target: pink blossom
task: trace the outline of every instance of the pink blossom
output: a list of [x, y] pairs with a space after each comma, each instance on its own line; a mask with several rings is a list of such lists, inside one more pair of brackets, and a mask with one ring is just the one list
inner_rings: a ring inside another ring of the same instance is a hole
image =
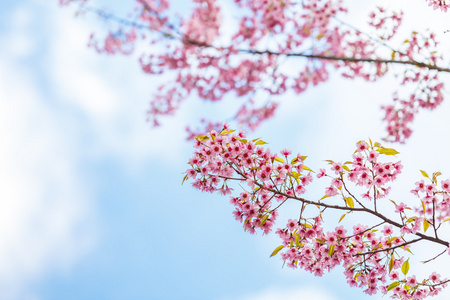
[[291, 154], [292, 152], [293, 151], [286, 149], [281, 150], [280, 152], [283, 156], [287, 156]]
[[336, 163], [336, 162], [332, 164], [332, 168], [331, 169], [336, 173], [334, 174], [338, 174], [343, 170], [342, 168], [342, 164], [340, 163]]
[[404, 212], [405, 208], [406, 210], [407, 205], [402, 202], [401, 203], [395, 206], [395, 212], [399, 213]]
[[332, 186], [328, 187], [325, 190], [325, 194], [330, 196], [334, 196], [338, 194], [336, 193], [338, 193], [336, 188]]
[[320, 178], [326, 175], [326, 170], [324, 169], [319, 169], [319, 171], [317, 175], [317, 178]]
[[368, 145], [365, 141], [361, 141], [357, 143], [356, 145], [356, 149], [359, 153], [360, 152], [364, 151], [368, 149]]
[[380, 154], [376, 151], [372, 150], [368, 153], [368, 160], [373, 163], [376, 163], [377, 159], [377, 158], [379, 155]]

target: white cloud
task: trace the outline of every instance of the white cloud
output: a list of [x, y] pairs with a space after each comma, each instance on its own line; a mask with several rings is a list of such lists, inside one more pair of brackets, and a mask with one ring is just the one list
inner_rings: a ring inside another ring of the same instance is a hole
[[30, 10], [23, 7], [18, 8], [12, 14], [8, 16], [9, 20], [10, 32], [3, 37], [0, 37], [3, 46], [1, 51], [3, 51], [12, 58], [18, 58], [25, 57], [31, 54], [35, 49], [35, 38], [28, 29], [33, 18], [33, 16]]
[[[163, 82], [161, 77], [156, 78], [145, 75], [140, 68], [137, 58], [132, 56], [98, 54], [93, 48], [88, 48], [87, 43], [91, 33], [102, 35], [104, 28], [97, 25], [103, 21], [97, 20], [97, 16], [88, 15], [84, 18], [73, 18], [73, 12], [68, 8], [54, 8], [47, 4], [51, 14], [51, 27], [55, 29], [46, 61], [54, 90], [61, 102], [72, 107], [81, 114], [95, 139], [91, 149], [91, 154], [98, 157], [111, 156], [120, 161], [126, 168], [139, 168], [145, 160], [156, 156], [168, 162], [178, 164], [182, 163], [184, 142], [186, 135], [184, 128], [187, 121], [187, 112], [180, 111], [175, 117], [163, 118], [163, 127], [155, 129], [146, 120], [145, 113], [153, 93], [159, 84]], [[91, 21], [92, 16], [97, 22]]]
[[[78, 133], [54, 110], [50, 109], [31, 73], [6, 53], [0, 56], [0, 96], [2, 107], [0, 111], [0, 279], [0, 299], [35, 299], [34, 295], [29, 295], [28, 285], [53, 271], [64, 271], [71, 266], [84, 254], [92, 248], [95, 238], [92, 208], [89, 203], [90, 189], [82, 179], [78, 165], [80, 160], [77, 143]], [[20, 39], [26, 40], [29, 34], [29, 11], [18, 11], [17, 27], [21, 29], [10, 33]], [[20, 53], [26, 55], [28, 51]]]

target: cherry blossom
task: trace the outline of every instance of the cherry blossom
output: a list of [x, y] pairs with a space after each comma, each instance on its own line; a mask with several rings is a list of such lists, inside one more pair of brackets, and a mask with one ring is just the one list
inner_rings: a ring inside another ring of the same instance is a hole
[[[248, 0], [236, 0], [233, 7], [227, 7], [227, 11], [238, 11], [238, 15], [225, 19], [222, 2], [215, 0], [192, 0], [191, 11], [183, 17], [172, 14], [169, 0], [136, 0], [135, 7], [126, 19], [93, 7], [87, 0], [60, 0], [61, 5], [75, 4], [79, 6], [79, 13], [95, 13], [107, 21], [109, 28], [105, 34], [94, 33], [88, 44], [100, 53], [127, 55], [135, 51], [137, 43], [146, 42], [150, 47], [140, 55], [139, 62], [144, 72], [150, 75], [168, 74], [172, 79], [158, 88], [148, 109], [148, 120], [157, 127], [162, 117], [175, 114], [183, 102], [193, 94], [212, 102], [221, 101], [227, 94], [243, 99], [230, 117], [244, 128], [253, 130], [266, 120], [274, 116], [278, 107], [283, 104], [282, 96], [289, 91], [300, 94], [329, 80], [331, 72], [336, 72], [349, 79], [362, 78], [369, 81], [377, 81], [388, 73], [394, 73], [399, 81], [399, 89], [393, 93], [393, 102], [382, 106], [388, 140], [403, 143], [412, 135], [412, 121], [419, 111], [424, 109], [433, 110], [442, 103], [444, 85], [439, 73], [449, 72], [436, 39], [436, 35], [432, 32], [420, 33], [414, 31], [408, 36], [399, 36], [404, 11], [391, 11], [383, 7], [374, 7], [368, 14], [368, 24], [372, 31], [366, 33], [343, 21], [351, 9], [342, 0], [270, 1]], [[216, 119], [203, 122], [204, 127], [198, 131], [187, 129], [190, 138], [221, 127]], [[435, 9], [446, 11], [450, 4], [443, 0], [424, 0]], [[294, 61], [296, 68], [294, 73], [287, 66], [287, 61]], [[232, 26], [224, 20], [237, 20]], [[395, 71], [389, 65], [400, 66]]]
[[[267, 142], [260, 139], [250, 139], [241, 131], [237, 133], [225, 124], [223, 129], [195, 137], [194, 155], [189, 161], [190, 166], [183, 181], [191, 180], [193, 187], [205, 192], [217, 192], [230, 195], [230, 202], [235, 208], [233, 214], [235, 219], [243, 224], [244, 230], [254, 234], [260, 231], [265, 235], [274, 230], [281, 240], [281, 245], [274, 250], [271, 256], [279, 255], [288, 267], [304, 269], [318, 277], [338, 266], [342, 266], [348, 285], [362, 288], [364, 293], [371, 295], [378, 293], [388, 294], [394, 299], [421, 299], [438, 294], [450, 280], [435, 272], [424, 277], [420, 274], [409, 274], [409, 260], [415, 258], [409, 255], [414, 244], [426, 241], [442, 248], [442, 252], [428, 261], [433, 260], [448, 251], [449, 242], [439, 238], [437, 233], [443, 224], [450, 220], [450, 196], [448, 191], [449, 179], [438, 182], [439, 171], [429, 176], [424, 170], [420, 173], [427, 179], [418, 181], [412, 195], [419, 198], [414, 204], [397, 203], [393, 200], [385, 200], [393, 184], [402, 170], [401, 162], [389, 159], [399, 154], [396, 150], [384, 147], [379, 143], [361, 141], [357, 143], [353, 161], [339, 162], [327, 160], [331, 173], [322, 168], [316, 177], [321, 180], [330, 180], [321, 198], [308, 196], [308, 187], [313, 181], [312, 170], [304, 164], [307, 157], [299, 154], [292, 156], [292, 150], [282, 149], [279, 156], [266, 147]], [[370, 215], [379, 221], [372, 224], [356, 224], [351, 227], [337, 225], [333, 231], [326, 231], [323, 224], [329, 219], [328, 210], [344, 213], [339, 221], [354, 213]], [[288, 220], [284, 227], [275, 228], [280, 209], [289, 200], [300, 204], [298, 215]], [[396, 219], [389, 217], [383, 211], [389, 206], [397, 215]], [[354, 191], [362, 188], [364, 192], [361, 197], [356, 196]]]

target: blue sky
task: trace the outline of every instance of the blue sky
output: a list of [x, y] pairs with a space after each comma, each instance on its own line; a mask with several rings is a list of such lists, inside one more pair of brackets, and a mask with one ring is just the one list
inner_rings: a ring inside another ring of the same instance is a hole
[[[54, 0], [2, 1], [0, 5], [0, 99], [2, 106], [0, 113], [0, 255], [0, 298], [10, 300], [95, 299], [212, 299], [216, 300], [291, 299], [381, 299], [380, 295], [368, 298], [361, 290], [348, 288], [339, 268], [319, 279], [299, 270], [281, 269], [281, 259], [268, 257], [279, 242], [275, 236], [248, 235], [234, 219], [227, 197], [201, 193], [181, 183], [192, 147], [185, 140], [184, 126], [210, 113], [219, 118], [229, 117], [234, 99], [215, 106], [191, 97], [175, 117], [164, 119], [162, 128], [152, 129], [145, 119], [145, 113], [151, 94], [160, 78], [150, 78], [141, 72], [135, 57], [102, 56], [86, 46], [91, 31], [102, 30], [102, 24], [94, 18], [75, 18], [71, 8], [59, 8]], [[351, 154], [356, 141], [370, 137], [377, 139], [384, 135], [380, 105], [389, 102], [394, 85], [391, 77], [369, 85], [362, 81], [351, 82], [333, 74], [330, 82], [299, 96], [287, 94], [275, 118], [265, 124], [251, 135], [264, 138], [273, 150], [288, 148], [309, 156], [309, 166], [314, 169], [324, 166], [323, 159], [346, 160]], [[450, 172], [449, 104], [445, 102], [436, 112], [420, 114], [415, 123], [415, 133], [407, 145], [398, 147], [406, 169], [391, 197], [406, 198], [420, 174], [417, 169], [440, 170], [449, 178]], [[449, 20], [428, 10], [426, 18], [432, 18], [437, 32], [450, 28]], [[417, 27], [417, 13], [422, 19], [424, 6], [419, 2], [407, 21]], [[312, 198], [324, 193], [316, 186], [308, 193]], [[365, 15], [355, 14], [353, 21], [363, 21]], [[435, 299], [446, 299], [448, 293]], [[288, 210], [282, 217], [289, 218]]]

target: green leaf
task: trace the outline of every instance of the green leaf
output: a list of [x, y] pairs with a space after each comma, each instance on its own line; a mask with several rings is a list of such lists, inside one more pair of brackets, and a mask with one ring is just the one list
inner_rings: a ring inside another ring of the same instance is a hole
[[276, 248], [275, 249], [270, 256], [271, 257], [275, 256], [276, 254], [284, 248], [284, 245], [281, 245]]
[[382, 248], [383, 246], [380, 242], [378, 245], [372, 248], [372, 250], [376, 250]]
[[390, 244], [395, 240], [398, 238], [396, 237], [391, 237], [388, 241], [387, 243]]
[[300, 235], [298, 234], [293, 235], [295, 236], [295, 240], [294, 242], [297, 247], [300, 247], [301, 246], [299, 240], [300, 242]]
[[235, 130], [231, 129], [225, 129], [219, 134], [224, 135], [235, 132]]
[[306, 223], [302, 224], [304, 225], [304, 227], [308, 228], [312, 228], [312, 226], [310, 224]]
[[394, 256], [392, 255], [390, 260], [389, 263], [389, 273], [391, 272], [394, 266], [395, 261], [394, 260]]
[[437, 184], [437, 177], [441, 175], [443, 173], [439, 172], [434, 172], [432, 178], [433, 176], [432, 181], [434, 184]]
[[420, 171], [424, 177], [429, 178], [429, 175], [427, 174], [428, 173], [422, 170], [420, 170]]
[[291, 171], [292, 176], [296, 178], [297, 180], [300, 176], [301, 175], [297, 172], [293, 171], [292, 173]]
[[398, 281], [396, 281], [392, 283], [387, 287], [387, 291], [389, 291], [395, 288], [400, 285], [400, 282]]
[[269, 214], [265, 214], [260, 223], [260, 226], [263, 226], [265, 224], [269, 217]]
[[348, 206], [352, 208], [354, 208], [354, 202], [352, 198], [353, 197], [348, 197], [345, 199]]
[[332, 255], [333, 255], [335, 246], [336, 245], [332, 244], [329, 249], [328, 254], [330, 258]]
[[424, 232], [426, 232], [430, 225], [430, 223], [426, 220], [423, 221]]
[[377, 151], [381, 154], [388, 155], [395, 155], [400, 153], [394, 149], [390, 148], [379, 148], [375, 151]]
[[195, 139], [200, 141], [204, 141], [209, 140], [209, 137], [205, 135], [200, 135], [202, 136], [196, 136]]
[[281, 163], [285, 163], [286, 162], [282, 159], [278, 157], [277, 156], [274, 160]]
[[268, 144], [268, 143], [262, 140], [258, 140], [255, 144], [256, 145], [261, 145]]
[[402, 265], [401, 270], [404, 275], [406, 275], [408, 273], [409, 269], [409, 259], [405, 261]]
[[412, 216], [414, 217], [409, 217], [411, 218], [407, 219], [406, 223], [410, 223], [414, 222], [417, 218], [416, 216]]
[[315, 172], [313, 170], [308, 167], [303, 165], [302, 167], [303, 169], [304, 170], [312, 172]]
[[187, 173], [183, 179], [182, 184], [183, 186], [183, 184], [188, 178], [188, 176]]
[[350, 170], [348, 166], [344, 165], [342, 166], [343, 168], [344, 169], [348, 172], [350, 172]]
[[421, 200], [422, 204], [422, 207], [425, 215], [426, 212], [426, 206], [424, 202], [424, 201]]

